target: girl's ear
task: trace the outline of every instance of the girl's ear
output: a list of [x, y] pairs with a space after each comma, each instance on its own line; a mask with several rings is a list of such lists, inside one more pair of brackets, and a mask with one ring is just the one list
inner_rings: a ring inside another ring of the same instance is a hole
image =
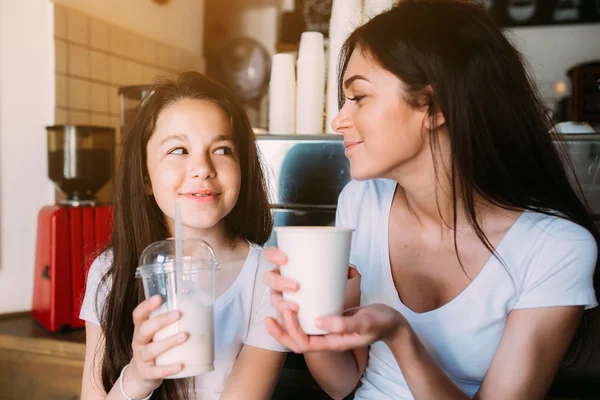
[[144, 178], [144, 184], [145, 194], [148, 195], [153, 195], [153, 189], [150, 181], [148, 177]]

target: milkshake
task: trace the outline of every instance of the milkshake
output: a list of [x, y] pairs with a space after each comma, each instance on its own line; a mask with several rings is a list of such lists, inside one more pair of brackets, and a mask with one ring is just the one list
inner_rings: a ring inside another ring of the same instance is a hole
[[165, 302], [153, 315], [158, 315], [173, 309], [177, 309], [182, 314], [180, 319], [157, 332], [154, 337], [154, 341], [162, 340], [181, 332], [186, 332], [189, 336], [185, 342], [164, 352], [156, 358], [156, 366], [163, 366], [176, 363], [182, 363], [184, 367], [179, 373], [166, 377], [170, 379], [189, 377], [199, 375], [214, 370], [214, 325], [213, 308], [195, 297], [177, 297], [176, 308]]

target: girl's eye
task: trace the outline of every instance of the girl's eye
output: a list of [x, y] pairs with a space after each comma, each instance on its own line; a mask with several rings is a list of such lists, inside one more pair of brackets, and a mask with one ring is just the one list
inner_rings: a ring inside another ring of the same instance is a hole
[[188, 154], [187, 150], [185, 148], [181, 147], [177, 147], [169, 151], [168, 154], [181, 155]]
[[233, 150], [229, 147], [220, 147], [216, 149], [215, 148], [214, 154], [221, 155], [233, 155]]

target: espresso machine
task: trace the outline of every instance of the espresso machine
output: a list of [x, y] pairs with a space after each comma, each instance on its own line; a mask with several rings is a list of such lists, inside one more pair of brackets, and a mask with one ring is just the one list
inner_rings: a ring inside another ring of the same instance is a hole
[[93, 260], [109, 242], [111, 229], [111, 206], [100, 204], [93, 196], [114, 176], [115, 130], [111, 127], [68, 125], [47, 126], [48, 156], [48, 177], [66, 197], [56, 204], [43, 207], [38, 214], [32, 316], [48, 330], [54, 332], [83, 327], [85, 323], [78, 317], [84, 293], [87, 273]]

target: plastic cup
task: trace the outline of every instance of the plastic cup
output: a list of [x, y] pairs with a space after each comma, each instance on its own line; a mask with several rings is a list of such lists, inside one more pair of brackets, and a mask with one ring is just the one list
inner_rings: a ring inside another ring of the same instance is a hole
[[173, 379], [195, 376], [214, 370], [214, 272], [218, 265], [212, 249], [205, 241], [194, 239], [182, 240], [182, 260], [176, 260], [175, 240], [169, 239], [151, 244], [145, 249], [140, 258], [140, 265], [136, 271], [136, 277], [142, 279], [145, 297], [149, 298], [157, 294], [162, 297], [162, 306], [151, 314], [151, 318], [166, 312], [177, 310], [181, 312], [181, 318], [157, 332], [153, 337], [153, 341], [161, 340], [181, 332], [187, 332], [189, 336], [185, 342], [166, 351], [156, 358], [156, 365], [162, 366], [181, 362], [184, 366], [182, 371], [166, 378]]

